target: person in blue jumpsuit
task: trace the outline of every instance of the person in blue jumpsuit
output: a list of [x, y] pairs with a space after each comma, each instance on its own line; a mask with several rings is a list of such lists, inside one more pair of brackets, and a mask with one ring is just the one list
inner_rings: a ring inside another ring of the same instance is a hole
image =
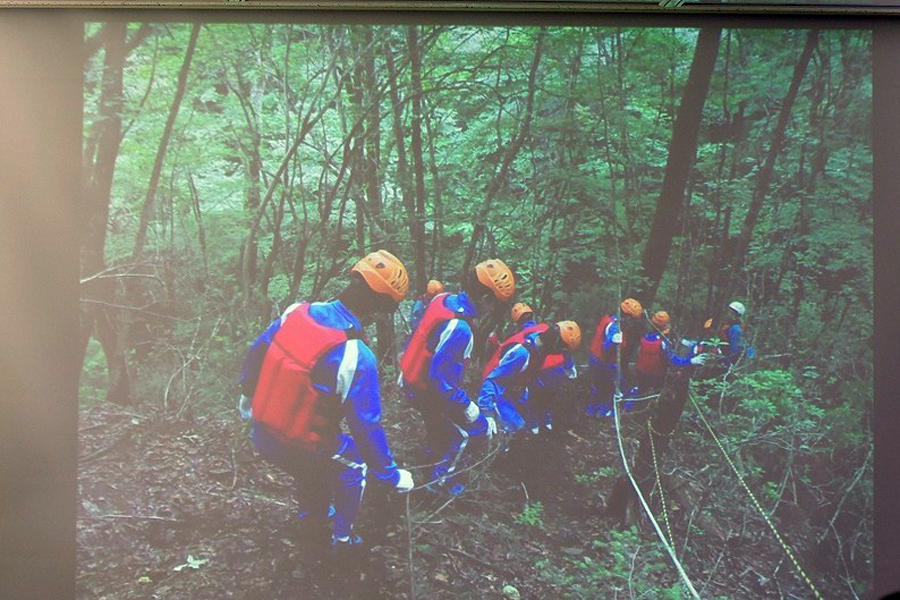
[[444, 286], [440, 281], [432, 279], [427, 282], [425, 293], [416, 298], [411, 309], [408, 323], [410, 332], [410, 336], [418, 325], [428, 305], [435, 296], [444, 292]]
[[[612, 416], [614, 398], [628, 377], [627, 369], [628, 357], [634, 350], [640, 335], [639, 331], [643, 309], [639, 301], [632, 298], [627, 298], [620, 303], [621, 320], [618, 314], [607, 314], [600, 319], [589, 347], [589, 372], [591, 384], [585, 413], [589, 416], [604, 417]], [[626, 411], [631, 405], [625, 405]]]
[[[354, 534], [354, 522], [359, 511], [367, 481], [373, 480], [401, 492], [412, 490], [413, 481], [409, 471], [398, 468], [390, 449], [381, 421], [381, 397], [376, 357], [362, 338], [363, 327], [370, 322], [376, 312], [393, 312], [408, 288], [408, 277], [402, 263], [384, 250], [371, 253], [352, 268], [350, 284], [331, 302], [292, 305], [255, 340], [246, 354], [239, 379], [242, 394], [238, 405], [242, 416], [251, 419], [250, 437], [257, 452], [266, 460], [294, 477], [303, 537], [314, 553], [330, 541], [333, 552], [340, 553], [360, 545], [361, 539]], [[313, 390], [324, 410], [334, 420], [333, 435], [320, 441], [315, 451], [280, 431], [252, 417], [260, 396], [256, 393], [262, 367], [271, 348], [282, 343], [279, 333], [298, 311], [307, 311], [315, 326], [347, 332], [346, 340], [327, 349], [315, 362], [308, 374], [309, 389]], [[344, 421], [350, 434], [340, 433], [339, 422]]]
[[[513, 345], [505, 351], [498, 364], [484, 379], [478, 397], [478, 404], [483, 414], [487, 415], [489, 436], [501, 430], [511, 434], [524, 429], [536, 435], [543, 429], [553, 429], [549, 416], [551, 400], [566, 379], [573, 379], [577, 374], [571, 353], [580, 345], [581, 335], [579, 326], [574, 321], [561, 321], [543, 331], [535, 331], [527, 334], [522, 342]], [[548, 357], [559, 356], [549, 368], [544, 364]]]
[[505, 339], [522, 331], [537, 326], [533, 310], [526, 304], [522, 302], [517, 302], [512, 307], [510, 313], [510, 318], [514, 331], [508, 335], [503, 337], [499, 327], [493, 331], [487, 336], [484, 348], [482, 354], [485, 358], [485, 363], [482, 368], [487, 370], [493, 361], [495, 367], [498, 357], [495, 355], [500, 351]]
[[[651, 330], [642, 337], [634, 371], [636, 387], [632, 389], [632, 394], [646, 394], [662, 389], [668, 365], [674, 365], [681, 368], [690, 365], [698, 366], [704, 365], [711, 356], [707, 354], [693, 352], [686, 356], [682, 356], [676, 353], [671, 340], [675, 336], [670, 327], [670, 317], [666, 311], [657, 311], [650, 319]], [[652, 355], [650, 349], [655, 350]]]
[[463, 377], [466, 366], [471, 359], [474, 342], [473, 326], [478, 318], [506, 306], [515, 291], [515, 281], [511, 270], [499, 259], [491, 259], [478, 264], [466, 280], [460, 293], [439, 295], [430, 304], [408, 344], [401, 361], [400, 387], [410, 404], [423, 415], [426, 438], [425, 443], [426, 451], [436, 462], [432, 472], [430, 489], [453, 496], [460, 494], [465, 488], [464, 477], [458, 476], [486, 446], [487, 423], [479, 408], [463, 387]]
[[571, 354], [581, 343], [580, 329], [574, 321], [562, 321], [525, 334], [523, 339], [507, 348], [500, 360], [483, 381], [478, 400], [482, 412], [488, 416], [489, 432], [500, 430], [514, 434], [501, 447], [507, 449], [498, 466], [511, 476], [519, 479], [532, 494], [541, 495], [553, 488], [565, 471], [561, 444], [552, 442], [551, 408], [558, 406], [563, 383], [576, 376], [574, 361]]
[[754, 349], [746, 344], [745, 337], [744, 326], [742, 320], [746, 311], [745, 307], [740, 301], [733, 301], [728, 305], [726, 321], [720, 329], [720, 337], [722, 341], [727, 343], [723, 350], [724, 355], [730, 365], [734, 365], [744, 355], [752, 359], [755, 354]]

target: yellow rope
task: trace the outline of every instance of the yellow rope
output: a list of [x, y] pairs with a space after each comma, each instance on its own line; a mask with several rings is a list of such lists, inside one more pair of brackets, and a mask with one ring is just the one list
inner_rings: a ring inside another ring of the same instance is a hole
[[660, 475], [655, 447], [654, 436], [657, 432], [652, 426], [651, 419], [647, 421], [648, 427], [648, 434], [651, 448], [657, 487], [659, 491], [663, 514], [663, 518], [668, 534], [668, 540], [670, 544], [674, 544], [674, 539], [669, 520], [666, 499]]
[[802, 579], [813, 593], [818, 600], [824, 600], [821, 594], [800, 565], [795, 556], [778, 531], [774, 524], [766, 513], [731, 459], [720, 440], [707, 420], [693, 394], [691, 393], [689, 397], [701, 418], [727, 462], [737, 477], [740, 483], [780, 544]]

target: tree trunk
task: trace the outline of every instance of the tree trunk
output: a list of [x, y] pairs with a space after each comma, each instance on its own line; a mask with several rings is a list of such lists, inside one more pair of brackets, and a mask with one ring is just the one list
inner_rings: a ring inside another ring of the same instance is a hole
[[407, 170], [408, 166], [405, 143], [406, 135], [402, 119], [402, 102], [399, 90], [398, 73], [394, 61], [393, 53], [389, 41], [385, 47], [385, 55], [389, 81], [389, 91], [393, 120], [393, 130], [395, 138], [397, 153], [397, 177], [401, 192], [402, 202], [405, 208], [410, 235], [414, 251], [423, 245], [423, 241], [419, 235], [418, 221], [416, 217], [416, 202], [413, 189], [410, 184]]
[[474, 220], [474, 227], [472, 236], [466, 252], [462, 274], [464, 278], [474, 267], [474, 261], [476, 250], [484, 234], [486, 221], [494, 198], [506, 182], [509, 169], [525, 140], [529, 136], [533, 112], [536, 83], [536, 78], [540, 63], [546, 34], [546, 28], [542, 27], [538, 35], [535, 46], [535, 51], [529, 73], [527, 99], [525, 112], [520, 130], [511, 142], [503, 157], [501, 168], [491, 180], [487, 187], [484, 200]]
[[[296, 137], [283, 157], [279, 166], [271, 181], [251, 223], [245, 244], [245, 248], [255, 247], [261, 221], [276, 188], [282, 180], [283, 175], [309, 132], [334, 105], [334, 98], [340, 97], [348, 75], [345, 73], [338, 77], [334, 89], [331, 101], [322, 102], [322, 97], [330, 76], [335, 72], [337, 57], [336, 53], [321, 80], [321, 86], [310, 99], [310, 104], [313, 108], [305, 115]], [[251, 261], [249, 254], [244, 251], [241, 262], [241, 278], [243, 290], [244, 303], [248, 302], [250, 295], [250, 282], [245, 275], [250, 271]], [[330, 203], [321, 213], [325, 222], [331, 210]], [[328, 204], [334, 199], [330, 192], [326, 198]], [[299, 277], [295, 280], [299, 286]], [[296, 257], [301, 257], [299, 252]], [[322, 227], [324, 235], [324, 224]]]
[[204, 267], [204, 276], [209, 278], [209, 270], [208, 253], [205, 230], [202, 220], [202, 212], [200, 206], [200, 198], [192, 174], [188, 173], [188, 180], [192, 202], [192, 208], [197, 224], [199, 242], [201, 249]]
[[[99, 101], [99, 117], [95, 125], [97, 132], [92, 136], [97, 140], [95, 156], [86, 157], [92, 171], [85, 174], [86, 188], [85, 209], [81, 212], [80, 237], [82, 278], [102, 272], [106, 267], [104, 252], [107, 233], [111, 188], [122, 135], [123, 76], [127, 23], [113, 22], [105, 26], [102, 33], [105, 47], [103, 78], [103, 87]], [[99, 306], [90, 306], [82, 310], [81, 333], [79, 348], [79, 365], [83, 365], [86, 349], [94, 328], [95, 321], [106, 309]], [[112, 303], [114, 295], [113, 280], [94, 280], [83, 286], [81, 292], [82, 297]], [[106, 356], [108, 365], [111, 357]]]
[[[381, 136], [381, 110], [367, 110], [368, 120], [365, 128], [363, 182], [365, 193], [367, 210], [370, 216], [370, 238], [373, 245], [382, 246], [385, 237], [391, 237], [391, 226], [384, 220], [382, 203], [380, 174], [381, 170], [380, 150]], [[365, 27], [365, 44], [367, 48], [363, 63], [364, 67], [363, 80], [369, 106], [375, 105], [377, 107], [382, 95], [378, 87], [375, 64], [375, 57], [372, 28]]]
[[433, 206], [433, 225], [431, 255], [431, 261], [429, 267], [430, 276], [439, 280], [443, 280], [442, 269], [443, 264], [441, 258], [441, 243], [444, 237], [443, 220], [442, 183], [440, 179], [434, 143], [435, 133], [431, 121], [432, 111], [425, 120], [428, 143], [429, 161], [429, 169], [431, 173], [434, 197]]
[[651, 306], [664, 273], [684, 202], [684, 193], [696, 155], [698, 135], [702, 114], [717, 56], [721, 30], [720, 26], [701, 29], [678, 113], [675, 120], [661, 192], [642, 257], [642, 272], [648, 281], [638, 296], [645, 306]]
[[799, 59], [795, 66], [790, 86], [781, 106], [766, 159], [759, 172], [750, 205], [732, 255], [732, 277], [725, 287], [725, 295], [720, 298], [720, 304], [727, 300], [736, 290], [738, 276], [747, 263], [747, 253], [751, 242], [752, 234], [773, 178], [776, 159], [785, 141], [785, 133], [793, 105], [796, 98], [808, 64], [818, 42], [818, 30], [810, 30]]
[[163, 165], [169, 142], [185, 91], [187, 78], [195, 50], [201, 24], [196, 22], [192, 28], [188, 45], [178, 77], [178, 83], [176, 91], [157, 151], [147, 190], [133, 252], [133, 258], [138, 259], [143, 255], [147, 236], [147, 231], [154, 208], [156, 194]]
[[[670, 369], [666, 376], [665, 383], [652, 417], [640, 436], [639, 447], [631, 472], [646, 499], [653, 486], [654, 464], [653, 456], [655, 452], [658, 461], [668, 447], [670, 437], [678, 422], [688, 399], [690, 376], [690, 368]], [[626, 523], [628, 505], [638, 500], [627, 476], [623, 474], [616, 482], [606, 504], [606, 514], [622, 525]]]
[[413, 160], [415, 180], [415, 199], [413, 223], [414, 256], [416, 273], [415, 280], [417, 290], [424, 291], [428, 277], [426, 271], [425, 214], [425, 199], [424, 166], [422, 151], [422, 97], [420, 45], [418, 39], [418, 27], [413, 25], [408, 28], [407, 36], [410, 59], [412, 98], [411, 143], [410, 149]]
[[[98, 335], [106, 353], [110, 370], [107, 394], [108, 401], [120, 404], [129, 404], [133, 402], [131, 395], [131, 378], [126, 354], [135, 323], [133, 315], [123, 312], [115, 324], [109, 321], [98, 323]], [[155, 159], [142, 212], [132, 257], [133, 261], [137, 262], [143, 257], [149, 223], [154, 210], [155, 199], [164, 160], [169, 141], [180, 106], [200, 27], [199, 22], [193, 26], [189, 43], [179, 75], [176, 93], [160, 142]], [[119, 302], [127, 306], [137, 304], [140, 296], [140, 288], [127, 282], [124, 286], [124, 299]], [[109, 351], [115, 353], [114, 360], [109, 361]]]

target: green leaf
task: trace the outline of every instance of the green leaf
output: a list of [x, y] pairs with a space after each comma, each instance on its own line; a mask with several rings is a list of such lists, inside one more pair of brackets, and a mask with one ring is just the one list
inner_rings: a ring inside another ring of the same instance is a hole
[[174, 571], [179, 572], [186, 568], [199, 569], [203, 565], [210, 561], [207, 559], [198, 559], [193, 556], [189, 554], [187, 557], [187, 562], [179, 565], [173, 568]]

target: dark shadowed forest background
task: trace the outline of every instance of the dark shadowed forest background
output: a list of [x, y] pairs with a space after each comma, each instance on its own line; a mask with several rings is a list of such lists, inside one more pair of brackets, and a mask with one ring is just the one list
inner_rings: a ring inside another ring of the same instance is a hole
[[[517, 296], [545, 320], [575, 319], [588, 339], [601, 315], [632, 294], [650, 310], [667, 310], [678, 333], [696, 337], [705, 318], [720, 318], [731, 299], [747, 305], [746, 330], [757, 355], [698, 393], [705, 415], [811, 581], [825, 598], [864, 597], [872, 581], [872, 267], [871, 32], [847, 29], [659, 28], [265, 23], [88, 23], [84, 59], [84, 204], [81, 217], [81, 337], [78, 590], [80, 598], [299, 597], [310, 582], [289, 536], [290, 481], [255, 458], [236, 409], [238, 367], [249, 342], [295, 299], [329, 300], [340, 289], [354, 260], [379, 247], [402, 258], [412, 275], [409, 302], [369, 332], [383, 368], [384, 423], [400, 463], [409, 463], [421, 430], [392, 383], [412, 297], [433, 277], [455, 289], [462, 274], [483, 258], [501, 257], [517, 274]], [[367, 498], [368, 522], [382, 563], [372, 578], [385, 597], [458, 598], [521, 598], [689, 598], [647, 523], [620, 530], [601, 520], [603, 500], [623, 467], [611, 424], [574, 419], [555, 440], [562, 452], [560, 477], [533, 491], [509, 475], [486, 469], [472, 491], [437, 515], [390, 498]], [[663, 461], [672, 532], [679, 557], [704, 598], [814, 598], [707, 433], [690, 405]], [[575, 382], [568, 394], [584, 394], [587, 383]]]

